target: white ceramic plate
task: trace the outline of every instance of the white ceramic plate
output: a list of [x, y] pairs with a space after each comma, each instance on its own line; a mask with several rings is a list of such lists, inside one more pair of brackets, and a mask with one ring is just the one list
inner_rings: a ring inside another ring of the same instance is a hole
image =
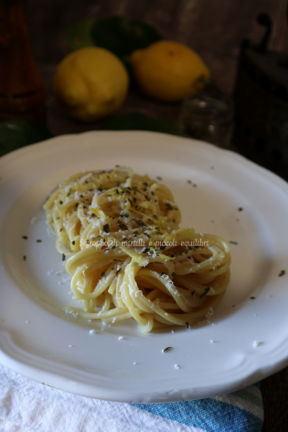
[[[0, 160], [0, 192], [1, 202], [0, 225], [0, 272], [1, 280], [0, 303], [0, 361], [28, 376], [62, 389], [94, 397], [122, 401], [144, 402], [201, 398], [217, 393], [231, 391], [263, 378], [287, 364], [288, 352], [288, 275], [278, 276], [282, 269], [288, 271], [288, 251], [286, 235], [288, 215], [288, 188], [286, 183], [274, 175], [238, 155], [199, 141], [149, 132], [89, 132], [78, 135], [61, 136], [11, 153]], [[96, 333], [91, 335], [92, 324], [83, 325], [62, 312], [62, 307], [72, 302], [67, 275], [61, 257], [55, 249], [55, 239], [45, 224], [42, 204], [57, 184], [70, 175], [81, 170], [111, 168], [116, 164], [130, 166], [140, 173], [146, 173], [153, 177], [160, 176], [172, 190], [183, 214], [183, 225], [195, 227], [198, 231], [218, 234], [232, 242], [232, 278], [227, 293], [210, 321], [194, 328], [142, 335], [131, 321], [117, 327], [95, 327]], [[162, 349], [169, 346], [174, 348], [163, 354]]]

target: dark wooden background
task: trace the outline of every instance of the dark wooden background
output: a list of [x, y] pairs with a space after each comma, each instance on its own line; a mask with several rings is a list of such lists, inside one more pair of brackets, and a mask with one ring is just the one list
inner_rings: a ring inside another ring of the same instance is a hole
[[[33, 52], [46, 86], [47, 123], [54, 135], [98, 128], [98, 124], [83, 125], [69, 119], [56, 102], [51, 87], [53, 75], [57, 64], [68, 51], [66, 36], [66, 28], [71, 24], [85, 17], [100, 17], [118, 14], [142, 19], [156, 26], [164, 36], [187, 44], [201, 55], [213, 71], [214, 79], [223, 92], [232, 94], [237, 65], [237, 57], [242, 38], [249, 38], [257, 43], [263, 34], [263, 28], [256, 23], [259, 12], [268, 12], [273, 20], [273, 30], [269, 48], [272, 50], [288, 52], [288, 34], [285, 13], [287, 0], [145, 0], [27, 0], [28, 18]], [[265, 410], [265, 419], [264, 432], [288, 432], [288, 371], [286, 369], [262, 381], [262, 386]], [[180, 104], [165, 104], [153, 102], [136, 93], [130, 94], [121, 112], [135, 110], [169, 119], [175, 123], [180, 109]]]
[[[287, 0], [145, 0], [27, 0], [31, 40], [34, 54], [46, 83], [47, 97], [48, 125], [54, 134], [77, 132], [83, 130], [83, 126], [71, 121], [58, 106], [51, 91], [51, 84], [56, 65], [69, 50], [67, 43], [66, 30], [69, 25], [87, 17], [100, 17], [118, 14], [133, 18], [140, 18], [155, 26], [165, 37], [185, 43], [200, 53], [211, 69], [216, 83], [224, 92], [232, 93], [237, 66], [237, 57], [242, 38], [249, 38], [257, 43], [265, 31], [257, 22], [257, 17], [260, 12], [265, 12], [269, 13], [274, 23], [270, 46], [272, 50], [288, 51], [288, 33], [285, 14]], [[176, 123], [181, 105], [154, 103], [131, 92], [121, 111], [125, 112], [133, 110], [137, 110], [147, 114], [152, 113]], [[93, 129], [99, 125], [87, 125], [85, 129]]]
[[269, 13], [275, 23], [270, 45], [271, 49], [278, 50], [288, 49], [288, 35], [285, 17], [286, 0], [153, 0], [49, 0], [28, 0], [31, 37], [35, 55], [37, 60], [44, 63], [54, 63], [60, 60], [68, 50], [65, 39], [65, 28], [72, 23], [86, 17], [99, 17], [120, 14], [130, 17], [142, 19], [156, 26], [166, 38], [171, 38], [186, 43], [201, 54], [212, 69], [218, 83], [221, 88], [226, 91], [231, 91], [233, 87], [238, 50], [242, 39], [246, 37], [256, 41], [262, 36], [263, 30], [256, 22], [257, 15], [264, 11]]

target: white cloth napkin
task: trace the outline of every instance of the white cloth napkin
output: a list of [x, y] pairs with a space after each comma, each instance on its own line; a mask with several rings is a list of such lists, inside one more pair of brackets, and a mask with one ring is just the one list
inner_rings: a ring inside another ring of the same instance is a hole
[[237, 432], [261, 432], [263, 417], [263, 410], [260, 391], [256, 386], [251, 386], [244, 390], [226, 397], [210, 398], [199, 401], [192, 401], [144, 405], [133, 405], [126, 403], [104, 401], [68, 393], [34, 381], [0, 365], [0, 432], [123, 432]]

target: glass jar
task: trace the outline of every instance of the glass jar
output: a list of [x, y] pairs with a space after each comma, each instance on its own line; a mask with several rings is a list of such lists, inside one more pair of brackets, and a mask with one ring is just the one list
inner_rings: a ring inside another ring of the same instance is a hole
[[207, 88], [201, 92], [184, 100], [180, 115], [179, 126], [183, 135], [212, 143], [224, 148], [230, 148], [233, 129], [233, 103], [230, 98], [214, 88]]

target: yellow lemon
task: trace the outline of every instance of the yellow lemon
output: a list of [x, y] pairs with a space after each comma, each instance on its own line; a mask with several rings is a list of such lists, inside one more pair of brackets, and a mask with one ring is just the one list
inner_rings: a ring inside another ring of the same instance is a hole
[[67, 55], [60, 63], [57, 68], [54, 78], [54, 90], [59, 99], [67, 108], [71, 116], [83, 121], [92, 121], [110, 115], [120, 108], [126, 96], [129, 84], [129, 79], [127, 71], [121, 61], [111, 52], [105, 49], [97, 47], [89, 47], [77, 50]]
[[144, 93], [154, 98], [165, 101], [177, 101], [183, 99], [189, 95], [193, 94], [203, 88], [210, 79], [210, 71], [198, 54], [187, 46], [173, 41], [164, 40], [154, 43], [145, 49], [134, 51], [131, 56], [131, 62], [136, 80], [139, 86]]

